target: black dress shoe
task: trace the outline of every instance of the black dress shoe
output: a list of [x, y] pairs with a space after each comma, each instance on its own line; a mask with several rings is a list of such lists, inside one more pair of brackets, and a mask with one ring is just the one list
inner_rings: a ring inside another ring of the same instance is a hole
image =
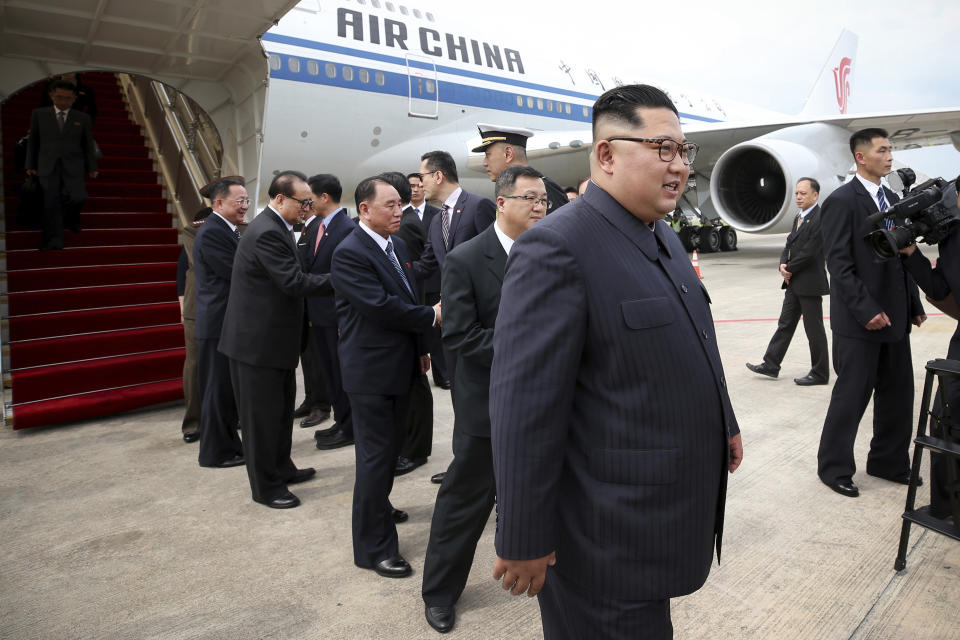
[[294, 476], [286, 481], [289, 484], [295, 484], [304, 482], [314, 477], [316, 474], [315, 468], [303, 468], [297, 470]]
[[824, 385], [828, 384], [828, 380], [809, 374], [805, 376], [800, 378], [795, 378], [794, 381], [797, 385], [801, 386], [805, 386]]
[[[908, 474], [903, 476], [893, 477], [889, 477], [873, 474], [868, 471], [867, 474], [872, 476], [892, 482], [904, 485], [909, 485], [910, 481], [910, 475]], [[923, 478], [918, 476], [917, 486], [923, 486]]]
[[392, 519], [394, 523], [400, 523], [405, 522], [410, 518], [407, 512], [398, 509], [392, 508]]
[[184, 442], [189, 443], [197, 442], [200, 438], [199, 432], [188, 432], [182, 434], [182, 438]]
[[311, 404], [306, 400], [295, 409], [293, 414], [295, 418], [301, 418], [305, 417], [310, 414], [312, 408]]
[[412, 459], [400, 456], [397, 461], [394, 474], [396, 476], [400, 476], [409, 473], [426, 463], [427, 459], [425, 458], [414, 458]]
[[446, 472], [442, 472], [435, 474], [430, 478], [430, 482], [434, 484], [442, 484]]
[[330, 411], [316, 408], [309, 412], [309, 413], [300, 423], [300, 428], [307, 428], [315, 426], [330, 418]]
[[397, 555], [393, 557], [383, 560], [374, 565], [373, 570], [379, 575], [383, 577], [394, 578], [401, 578], [409, 576], [412, 572], [411, 567], [402, 556]]
[[314, 438], [318, 440], [327, 437], [331, 436], [340, 431], [340, 426], [338, 423], [334, 423], [331, 427], [324, 429], [316, 430], [314, 434]]
[[271, 508], [278, 509], [283, 509], [298, 507], [301, 503], [298, 497], [289, 492], [286, 492], [270, 499], [256, 501]]
[[316, 448], [322, 450], [328, 450], [335, 449], [354, 444], [354, 439], [344, 436], [342, 432], [338, 431], [330, 437], [316, 439]]
[[435, 380], [436, 386], [444, 390], [450, 390], [452, 386], [450, 380]]
[[773, 378], [777, 378], [779, 373], [779, 369], [775, 369], [766, 363], [763, 363], [756, 365], [750, 363], [746, 363], [746, 367], [751, 371], [755, 373]]
[[245, 458], [241, 455], [235, 455], [235, 456], [226, 460], [207, 465], [200, 465], [202, 466], [216, 468], [227, 468], [239, 466], [245, 464]]
[[859, 490], [856, 484], [850, 479], [842, 479], [830, 482], [823, 480], [824, 484], [825, 484], [834, 491], [846, 497], [859, 497]]
[[441, 633], [446, 633], [453, 629], [455, 619], [455, 611], [454, 606], [438, 606], [432, 607], [425, 604], [425, 616], [429, 625], [437, 631]]

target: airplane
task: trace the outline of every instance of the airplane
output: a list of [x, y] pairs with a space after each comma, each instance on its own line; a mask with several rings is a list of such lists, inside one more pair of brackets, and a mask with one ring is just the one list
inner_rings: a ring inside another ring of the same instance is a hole
[[[547, 60], [531, 48], [513, 48], [495, 39], [470, 35], [469, 27], [413, 4], [383, 0], [303, 0], [262, 36], [270, 70], [259, 187], [262, 193], [274, 173], [286, 167], [314, 167], [336, 173], [346, 187], [385, 170], [414, 171], [423, 152], [443, 148], [455, 157], [464, 189], [492, 195], [493, 188], [482, 167], [482, 156], [469, 151], [479, 143], [478, 122], [524, 127], [536, 132], [527, 144], [529, 163], [563, 185], [574, 185], [589, 172], [592, 104], [603, 91], [624, 83], [620, 76], [609, 75], [559, 59]], [[960, 110], [937, 109], [907, 113], [850, 113], [857, 35], [843, 29], [799, 114], [786, 114], [661, 84], [677, 105], [685, 136], [701, 145], [681, 207], [700, 211], [707, 220], [719, 217], [738, 232], [781, 233], [789, 231], [793, 216], [793, 186], [799, 177], [810, 175], [820, 180], [823, 199], [853, 172], [847, 140], [853, 131], [874, 125], [888, 129], [895, 151], [950, 143], [960, 150]]]

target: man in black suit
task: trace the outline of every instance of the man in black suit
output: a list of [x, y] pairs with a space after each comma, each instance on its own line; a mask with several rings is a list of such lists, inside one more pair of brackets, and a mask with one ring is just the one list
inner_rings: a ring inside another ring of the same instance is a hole
[[[481, 144], [471, 150], [475, 153], [484, 153], [483, 164], [491, 180], [495, 182], [502, 171], [511, 166], [528, 166], [526, 147], [528, 139], [535, 133], [529, 129], [499, 125], [479, 123], [478, 128], [481, 138]], [[548, 193], [549, 204], [547, 214], [570, 202], [565, 189], [549, 177], [544, 176], [543, 180]]]
[[824, 250], [830, 277], [830, 315], [833, 338], [833, 362], [837, 376], [822, 431], [818, 455], [818, 477], [834, 491], [848, 497], [857, 497], [860, 491], [852, 479], [856, 469], [853, 450], [857, 431], [870, 397], [874, 396], [874, 430], [867, 462], [867, 474], [907, 484], [910, 470], [909, 450], [913, 418], [913, 374], [909, 336], [911, 322], [919, 327], [926, 318], [914, 281], [904, 269], [900, 257], [880, 262], [863, 238], [883, 223], [869, 224], [866, 217], [895, 203], [899, 197], [881, 185], [881, 178], [890, 172], [892, 164], [891, 144], [884, 129], [870, 128], [852, 134], [849, 145], [857, 166], [857, 174], [828, 197], [822, 207], [822, 230]]
[[49, 95], [54, 106], [35, 109], [32, 114], [27, 150], [26, 167], [28, 174], [37, 176], [44, 191], [44, 211], [41, 250], [63, 249], [63, 225], [77, 233], [80, 229], [80, 212], [86, 199], [85, 174], [95, 179], [98, 175], [91, 121], [86, 114], [71, 108], [76, 98], [76, 86], [69, 82], [59, 79], [51, 84]]
[[793, 379], [795, 383], [802, 386], [827, 384], [829, 377], [829, 356], [823, 323], [822, 296], [830, 293], [825, 268], [820, 222], [820, 209], [817, 203], [820, 186], [814, 178], [804, 177], [797, 181], [794, 198], [799, 209], [792, 232], [788, 236], [780, 259], [779, 270], [783, 278], [784, 300], [777, 329], [768, 346], [761, 365], [746, 363], [747, 368], [756, 373], [774, 378], [778, 376], [781, 364], [801, 316], [808, 341], [812, 364], [810, 372], [805, 376]]
[[230, 358], [230, 372], [241, 425], [246, 463], [253, 499], [272, 508], [291, 508], [300, 505], [300, 500], [288, 490], [288, 485], [306, 480], [316, 474], [313, 468], [297, 469], [290, 457], [296, 387], [295, 371], [300, 351], [303, 317], [303, 296], [333, 294], [329, 275], [304, 274], [297, 257], [292, 228], [312, 207], [312, 194], [302, 173], [285, 171], [275, 177], [268, 189], [270, 203], [248, 226], [240, 241], [235, 257], [219, 349]]
[[380, 576], [398, 578], [410, 575], [411, 567], [400, 554], [395, 523], [407, 519], [407, 514], [393, 508], [389, 499], [396, 464], [405, 433], [409, 389], [414, 378], [429, 369], [429, 361], [422, 338], [424, 332], [440, 321], [440, 307], [421, 306], [403, 240], [391, 237], [399, 227], [401, 215], [398, 192], [380, 177], [364, 179], [356, 188], [355, 199], [360, 217], [359, 225], [334, 251], [332, 270], [340, 332], [339, 350], [344, 389], [348, 393], [353, 414], [356, 466], [352, 522], [354, 561], [358, 567], [374, 569]]
[[234, 259], [240, 236], [238, 226], [242, 221], [250, 203], [244, 184], [240, 180], [226, 178], [218, 181], [209, 188], [209, 196], [213, 210], [197, 233], [193, 246], [193, 259], [196, 289], [196, 308], [195, 337], [198, 348], [198, 380], [201, 395], [199, 465], [206, 467], [231, 467], [244, 464], [243, 449], [237, 432], [238, 416], [228, 358], [218, 350], [230, 288]]
[[[331, 400], [335, 422], [332, 426], [315, 432], [316, 448], [323, 450], [330, 450], [354, 444], [353, 424], [349, 399], [343, 387], [338, 350], [339, 339], [335, 304], [333, 297], [312, 297], [307, 299], [306, 304], [310, 327], [318, 352], [318, 363], [322, 370], [322, 378], [326, 385], [326, 395]], [[332, 174], [318, 174], [309, 178], [308, 183], [313, 194], [316, 219], [300, 239], [299, 247], [301, 260], [305, 272], [318, 275], [330, 273], [333, 253], [342, 240], [357, 228], [340, 204], [342, 189], [339, 179]]]
[[[433, 219], [440, 213], [440, 209], [426, 202], [422, 179], [419, 173], [415, 172], [407, 175], [411, 193], [409, 206], [405, 209], [398, 234], [405, 238], [413, 261], [419, 260], [423, 252]], [[431, 360], [431, 367], [434, 384], [443, 390], [451, 390], [451, 384], [442, 346], [440, 327], [436, 327], [427, 333], [426, 338]], [[440, 301], [441, 273], [437, 269], [433, 274], [420, 282], [421, 295], [425, 304], [433, 305]], [[419, 230], [413, 227], [418, 224]]]
[[528, 166], [514, 166], [501, 172], [496, 182], [497, 221], [474, 238], [462, 244], [448, 254], [443, 273], [444, 339], [450, 351], [457, 355], [456, 391], [454, 395], [455, 417], [453, 440], [454, 459], [449, 466], [437, 496], [424, 565], [422, 593], [427, 622], [443, 634], [453, 628], [455, 618], [454, 606], [466, 585], [478, 541], [493, 507], [496, 492], [490, 438], [489, 399], [490, 369], [493, 358], [493, 338], [505, 266], [510, 248], [517, 237], [546, 215], [547, 192], [539, 173]]
[[498, 508], [495, 575], [514, 595], [538, 593], [545, 638], [671, 638], [669, 599], [698, 590], [709, 573], [714, 549], [720, 553], [727, 473], [736, 469], [742, 457], [740, 434], [727, 391], [708, 298], [677, 237], [661, 219], [673, 211], [687, 181], [697, 147], [684, 138], [675, 106], [661, 90], [645, 85], [625, 85], [604, 93], [594, 105], [591, 181], [584, 195], [524, 233], [509, 252], [496, 327], [490, 393], [491, 434]]

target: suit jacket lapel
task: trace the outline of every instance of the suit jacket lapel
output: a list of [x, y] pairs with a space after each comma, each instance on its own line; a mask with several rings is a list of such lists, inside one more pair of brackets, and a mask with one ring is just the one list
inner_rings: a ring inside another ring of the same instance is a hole
[[367, 233], [364, 229], [358, 227], [356, 231], [359, 235], [363, 244], [371, 253], [374, 259], [375, 263], [380, 265], [382, 271], [386, 271], [389, 281], [394, 284], [394, 289], [401, 295], [405, 295], [409, 298], [412, 298], [412, 294], [403, 283], [386, 253]]
[[491, 273], [496, 277], [498, 282], [502, 285], [505, 271], [505, 267], [507, 259], [507, 255], [492, 225], [484, 232], [483, 246], [484, 254], [487, 259], [487, 266]]
[[621, 206], [615, 199], [600, 188], [595, 188], [591, 185], [584, 194], [584, 201], [600, 213], [608, 222], [641, 250], [647, 258], [653, 261], [658, 259], [659, 250], [657, 239], [653, 232], [642, 222]]
[[463, 210], [466, 204], [467, 198], [467, 192], [462, 191], [453, 209], [449, 212], [451, 216], [450, 220], [448, 249], [455, 246], [454, 238], [461, 219], [463, 216]]
[[229, 235], [234, 244], [238, 244], [238, 240], [234, 232], [224, 220], [217, 214], [211, 213], [209, 217], [212, 217], [214, 220], [225, 233]]

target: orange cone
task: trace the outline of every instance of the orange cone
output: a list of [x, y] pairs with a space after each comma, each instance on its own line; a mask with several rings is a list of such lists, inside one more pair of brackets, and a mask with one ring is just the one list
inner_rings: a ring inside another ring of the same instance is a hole
[[692, 256], [692, 265], [697, 275], [701, 279], [703, 279], [699, 264], [698, 252], [694, 249]]

